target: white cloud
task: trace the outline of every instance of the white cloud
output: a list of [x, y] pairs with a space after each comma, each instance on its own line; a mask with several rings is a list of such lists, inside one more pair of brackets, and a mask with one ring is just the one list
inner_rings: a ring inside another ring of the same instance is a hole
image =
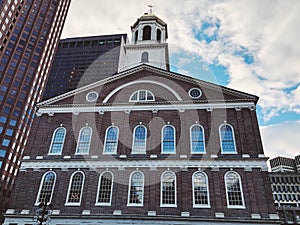
[[268, 126], [264, 126], [260, 127], [264, 149], [265, 155], [272, 158], [279, 156], [283, 156], [294, 157], [300, 154], [300, 141], [299, 137], [300, 129], [300, 119], [299, 121], [287, 122], [275, 125]]

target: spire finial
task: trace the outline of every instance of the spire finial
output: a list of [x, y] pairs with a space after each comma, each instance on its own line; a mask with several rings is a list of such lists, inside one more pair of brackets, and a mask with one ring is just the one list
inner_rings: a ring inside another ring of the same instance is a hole
[[153, 7], [155, 7], [151, 4], [148, 5], [149, 9], [149, 14], [152, 14], [153, 12]]

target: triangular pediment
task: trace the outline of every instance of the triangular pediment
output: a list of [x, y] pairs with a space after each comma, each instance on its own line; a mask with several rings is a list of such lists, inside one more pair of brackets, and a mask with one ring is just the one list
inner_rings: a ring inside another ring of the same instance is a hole
[[[85, 86], [66, 93], [39, 103], [38, 107], [60, 107], [75, 105], [100, 105], [137, 104], [164, 104], [168, 103], [185, 104], [193, 103], [206, 104], [228, 103], [249, 102], [256, 104], [258, 100], [258, 97], [253, 95], [194, 78], [176, 73], [164, 70], [143, 64], [94, 83]], [[136, 90], [148, 90], [155, 96], [155, 100], [148, 102], [130, 102], [130, 97]], [[200, 92], [200, 96], [196, 95]]]

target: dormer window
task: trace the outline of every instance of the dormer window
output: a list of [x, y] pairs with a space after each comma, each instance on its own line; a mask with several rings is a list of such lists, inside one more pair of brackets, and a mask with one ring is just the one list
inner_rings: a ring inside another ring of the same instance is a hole
[[142, 102], [151, 101], [155, 101], [155, 99], [153, 93], [147, 90], [137, 90], [139, 91], [134, 92], [131, 96], [129, 101], [132, 102]]

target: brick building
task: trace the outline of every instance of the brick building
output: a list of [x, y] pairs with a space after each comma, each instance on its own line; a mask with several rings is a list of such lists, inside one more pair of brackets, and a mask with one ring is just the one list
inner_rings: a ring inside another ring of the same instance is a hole
[[218, 224], [279, 224], [278, 218], [273, 202], [267, 165], [262, 146], [255, 109], [258, 97], [214, 84], [169, 71], [167, 37], [167, 24], [153, 14], [144, 14], [132, 27], [132, 42], [124, 47], [120, 60], [121, 70], [115, 75], [39, 103], [37, 115], [13, 195], [13, 200], [5, 215], [5, 225], [14, 224], [23, 225], [32, 223], [32, 219], [39, 204], [46, 201], [53, 203], [52, 219], [51, 224], [207, 224], [213, 225]]

